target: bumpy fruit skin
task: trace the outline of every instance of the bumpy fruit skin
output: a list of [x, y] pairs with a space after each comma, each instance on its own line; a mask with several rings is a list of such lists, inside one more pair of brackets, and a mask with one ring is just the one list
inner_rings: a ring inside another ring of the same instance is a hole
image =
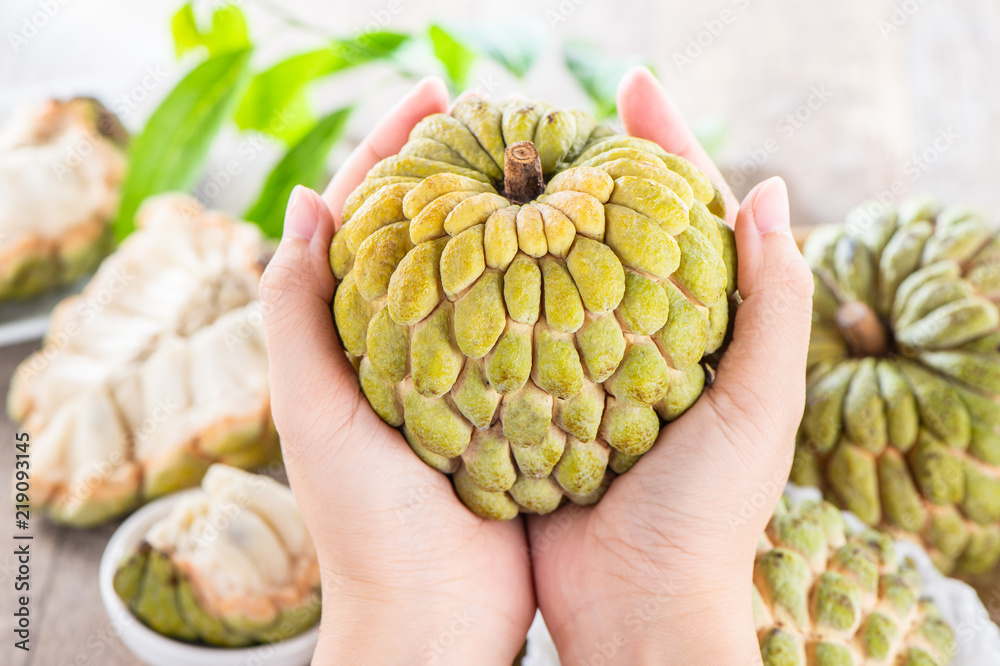
[[863, 664], [925, 664], [929, 666], [944, 666], [950, 662], [954, 651], [954, 634], [933, 603], [920, 599], [920, 579], [910, 562], [898, 563], [891, 536], [871, 529], [849, 536], [839, 511], [827, 502], [805, 501], [791, 507], [784, 497], [759, 541], [754, 570], [754, 620], [765, 666], [859, 666]]
[[205, 209], [188, 197], [167, 194], [148, 201], [137, 215], [137, 228], [105, 262], [80, 294], [64, 299], [54, 310], [42, 349], [28, 357], [13, 374], [7, 405], [10, 418], [31, 433], [32, 508], [60, 523], [78, 527], [93, 526], [123, 514], [149, 499], [197, 484], [211, 463], [221, 462], [250, 470], [280, 458], [277, 436], [271, 419], [267, 361], [257, 292], [264, 259], [270, 248], [256, 227]]
[[47, 289], [72, 282], [93, 271], [114, 246], [110, 225], [118, 206], [118, 190], [126, 167], [121, 145], [126, 135], [115, 117], [94, 100], [79, 98], [63, 102], [51, 100], [34, 107], [21, 109], [0, 131], [0, 301], [27, 299]]
[[[451, 115], [437, 114], [419, 122], [401, 153], [378, 163], [344, 205], [343, 222], [330, 247], [331, 266], [339, 281], [332, 309], [344, 348], [358, 369], [361, 386], [372, 407], [389, 424], [402, 428], [413, 449], [427, 464], [453, 476], [458, 495], [477, 515], [508, 520], [522, 512], [549, 513], [566, 498], [581, 505], [598, 502], [616, 473], [623, 473], [653, 445], [664, 422], [678, 418], [699, 396], [712, 374], [705, 357], [722, 352], [736, 280], [733, 242], [718, 189], [694, 165], [648, 141], [613, 133], [582, 112], [558, 110], [545, 103], [516, 100], [499, 105], [474, 97], [458, 102]], [[532, 200], [519, 206], [504, 196], [505, 146], [529, 140], [537, 149], [546, 187]]]
[[199, 491], [179, 501], [168, 516], [151, 526], [142, 540], [120, 563], [114, 578], [114, 590], [135, 616], [156, 632], [174, 639], [223, 647], [236, 647], [286, 640], [317, 624], [320, 612], [319, 567], [315, 551], [289, 489], [271, 479], [215, 463], [206, 472]]
[[[798, 484], [821, 486], [827, 496], [868, 523], [921, 540], [942, 572], [981, 573], [992, 569], [1000, 556], [1000, 303], [1000, 238], [983, 215], [959, 206], [942, 207], [930, 198], [917, 198], [877, 215], [856, 210], [845, 225], [816, 230], [803, 249], [815, 278], [813, 326], [808, 365], [808, 392], [792, 478]], [[885, 334], [886, 342], [877, 352], [850, 345], [851, 329], [837, 322], [847, 302], [864, 303]]]

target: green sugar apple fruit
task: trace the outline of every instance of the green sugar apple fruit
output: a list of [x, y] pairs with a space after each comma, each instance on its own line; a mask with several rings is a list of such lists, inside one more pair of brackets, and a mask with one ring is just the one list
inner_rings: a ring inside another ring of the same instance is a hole
[[814, 317], [808, 364], [807, 400], [792, 477], [797, 484], [820, 486], [833, 501], [857, 514], [864, 522], [921, 540], [941, 571], [977, 574], [992, 570], [1000, 556], [1000, 266], [1000, 236], [983, 215], [960, 206], [942, 207], [930, 198], [916, 198], [874, 216], [857, 210], [846, 224], [819, 229], [809, 238], [803, 250], [815, 276]]
[[378, 162], [344, 205], [343, 222], [330, 247], [331, 266], [339, 282], [332, 307], [338, 332], [370, 405], [385, 422], [401, 428], [412, 449], [427, 464], [452, 476], [458, 496], [475, 514], [494, 519], [511, 519], [522, 511], [544, 514], [555, 510], [565, 498], [582, 505], [597, 502], [614, 476], [625, 472], [653, 445], [664, 422], [678, 418], [700, 395], [706, 382], [706, 356], [720, 351], [727, 332], [735, 286], [735, 248], [718, 188], [691, 163], [650, 141], [614, 133], [584, 112], [517, 100], [500, 105], [475, 97], [458, 101], [451, 113], [430, 115], [417, 124], [400, 153]]
[[920, 599], [921, 579], [909, 561], [899, 563], [892, 540], [887, 534], [870, 529], [855, 535], [847, 535], [841, 513], [828, 502], [804, 501], [792, 507], [783, 499], [760, 539], [754, 569], [754, 620], [765, 666], [859, 666], [863, 664], [895, 664], [901, 666], [946, 666], [954, 653], [954, 633], [932, 602]]

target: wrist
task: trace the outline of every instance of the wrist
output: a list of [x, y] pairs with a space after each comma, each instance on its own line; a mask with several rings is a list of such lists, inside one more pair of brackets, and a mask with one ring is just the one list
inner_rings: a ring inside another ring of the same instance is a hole
[[734, 580], [719, 579], [715, 585], [694, 589], [689, 586], [655, 581], [641, 592], [623, 593], [615, 598], [596, 602], [574, 613], [556, 613], [557, 619], [549, 627], [564, 666], [589, 665], [593, 663], [626, 664], [638, 666], [671, 664], [684, 665], [695, 663], [747, 666], [760, 663], [760, 652], [753, 621], [750, 572]]
[[761, 664], [761, 655], [753, 623], [751, 600], [749, 595], [745, 598], [718, 600], [710, 607], [692, 607], [682, 610], [675, 609], [664, 616], [649, 622], [648, 628], [635, 626], [631, 652], [625, 652], [622, 663], [645, 665], [727, 664], [735, 666], [751, 666]]
[[735, 666], [749, 666], [760, 663], [760, 653], [747, 598], [747, 610], [721, 608], [708, 611], [657, 613], [646, 616], [640, 608], [625, 617], [621, 623], [594, 626], [581, 623], [570, 629], [569, 633], [555, 640], [563, 666], [586, 665], [595, 663], [626, 664], [633, 666], [651, 666], [699, 664], [731, 664]]
[[524, 638], [511, 640], [504, 625], [469, 599], [457, 604], [439, 595], [421, 600], [404, 598], [373, 586], [369, 591], [349, 589], [342, 585], [328, 592], [325, 586], [319, 640], [312, 663], [318, 666], [361, 663], [393, 665], [432, 664], [437, 666], [474, 664], [510, 666]]

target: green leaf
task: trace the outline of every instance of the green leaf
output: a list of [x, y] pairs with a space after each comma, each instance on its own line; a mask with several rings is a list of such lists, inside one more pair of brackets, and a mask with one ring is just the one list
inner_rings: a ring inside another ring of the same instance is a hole
[[213, 15], [211, 29], [205, 32], [199, 28], [192, 4], [188, 2], [172, 17], [171, 28], [177, 57], [180, 57], [190, 50], [200, 47], [205, 47], [210, 55], [247, 48], [250, 44], [246, 21], [242, 12], [237, 6], [225, 5], [216, 10]]
[[305, 87], [307, 83], [332, 71], [333, 66], [331, 53], [326, 49], [293, 56], [256, 75], [252, 80], [236, 112], [235, 121], [242, 130], [255, 130], [291, 142], [315, 122], [305, 94]]
[[337, 40], [324, 48], [292, 56], [257, 74], [253, 79], [236, 112], [236, 123], [242, 130], [256, 130], [281, 139], [289, 144], [296, 143], [315, 121], [306, 93], [307, 85], [316, 79], [391, 56], [410, 36], [399, 33], [377, 31], [360, 35], [356, 38]]
[[224, 5], [214, 12], [212, 19], [212, 41], [208, 44], [210, 54], [214, 55], [221, 52], [238, 50], [250, 46], [249, 34], [245, 18], [241, 10], [236, 5]]
[[198, 28], [191, 3], [187, 3], [178, 10], [171, 19], [171, 30], [177, 57], [181, 57], [185, 53], [201, 44], [201, 34]]
[[250, 58], [250, 48], [214, 56], [197, 66], [180, 81], [153, 113], [142, 132], [131, 144], [128, 170], [123, 187], [121, 203], [115, 227], [116, 236], [120, 241], [134, 229], [134, 216], [141, 203], [148, 197], [169, 190], [189, 191], [194, 184], [213, 140], [234, 103]]
[[429, 28], [428, 35], [431, 42], [433, 54], [443, 65], [450, 84], [456, 92], [466, 88], [473, 63], [477, 54], [438, 24], [432, 24]]
[[572, 41], [564, 46], [564, 57], [567, 68], [595, 104], [595, 114], [600, 120], [616, 115], [616, 93], [618, 83], [626, 71], [634, 65], [647, 65], [641, 56], [608, 56], [595, 47], [582, 42]]
[[534, 65], [542, 51], [542, 46], [547, 42], [544, 27], [539, 21], [519, 20], [472, 24], [472, 25], [450, 28], [452, 33], [460, 38], [463, 43], [482, 52], [501, 65], [516, 77], [523, 78]]
[[354, 38], [335, 40], [330, 49], [338, 53], [354, 66], [386, 58], [394, 54], [401, 45], [410, 39], [409, 34], [385, 31], [375, 31], [361, 34]]
[[298, 143], [292, 146], [271, 172], [256, 203], [244, 215], [247, 220], [257, 223], [268, 237], [276, 238], [281, 235], [286, 207], [290, 194], [296, 185], [303, 184], [314, 189], [320, 187], [328, 154], [343, 134], [352, 108], [347, 106], [323, 117], [308, 131]]

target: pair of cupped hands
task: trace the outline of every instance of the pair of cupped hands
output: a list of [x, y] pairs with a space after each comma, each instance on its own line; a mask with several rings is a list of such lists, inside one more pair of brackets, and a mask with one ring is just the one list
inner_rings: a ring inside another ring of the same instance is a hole
[[751, 607], [752, 568], [757, 541], [777, 502], [791, 465], [795, 432], [803, 408], [813, 280], [790, 234], [787, 189], [777, 177], [757, 185], [740, 206], [664, 91], [647, 70], [636, 67], [623, 78], [618, 91], [618, 108], [626, 133], [651, 140], [698, 165], [727, 195], [728, 223], [734, 226], [738, 260], [737, 285], [743, 301], [737, 312], [733, 338], [713, 384], [684, 416], [667, 426], [650, 452], [627, 474], [616, 479], [601, 502], [593, 507], [564, 506], [554, 514], [494, 523], [475, 516], [455, 496], [448, 478], [419, 461], [398, 431], [384, 423], [367, 404], [338, 341], [330, 311], [335, 285], [327, 253], [346, 198], [378, 160], [399, 152], [413, 126], [426, 115], [449, 111], [448, 93], [440, 79], [424, 79], [388, 113], [346, 161], [322, 196], [301, 186], [291, 195], [282, 240], [260, 283], [270, 364], [273, 411], [291, 484], [318, 551], [324, 604], [314, 664], [464, 664], [510, 666], [539, 607], [564, 664], [754, 664], [760, 661]]

